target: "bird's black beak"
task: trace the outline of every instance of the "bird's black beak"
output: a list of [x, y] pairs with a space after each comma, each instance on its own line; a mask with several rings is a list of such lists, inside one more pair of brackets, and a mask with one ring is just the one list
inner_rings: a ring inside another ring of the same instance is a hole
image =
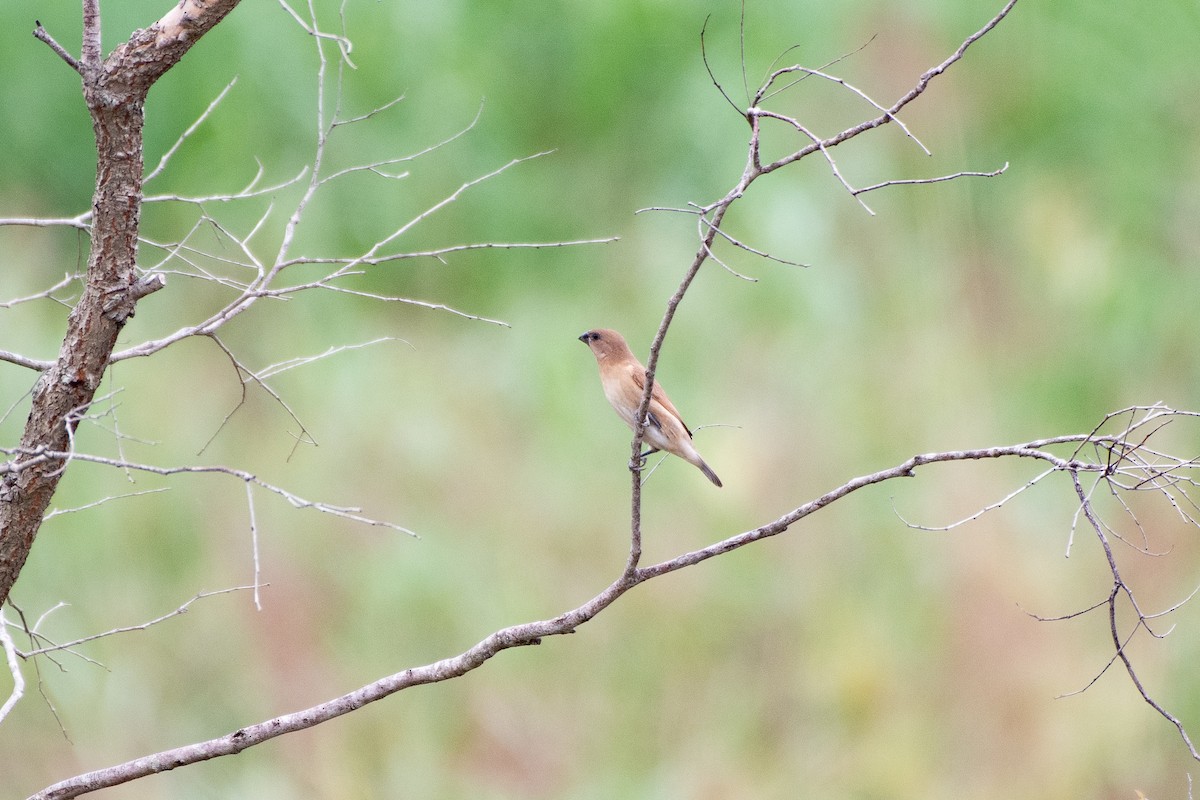
[[587, 343], [589, 336], [590, 331], [582, 334], [577, 339], [582, 342]]

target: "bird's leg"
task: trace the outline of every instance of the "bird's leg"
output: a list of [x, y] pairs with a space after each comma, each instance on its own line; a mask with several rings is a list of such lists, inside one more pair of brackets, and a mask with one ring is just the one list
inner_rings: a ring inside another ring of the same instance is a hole
[[646, 461], [649, 456], [658, 451], [658, 448], [651, 448], [639, 454], [639, 456], [635, 459], [631, 459], [629, 466], [631, 470], [639, 471], [645, 467]]

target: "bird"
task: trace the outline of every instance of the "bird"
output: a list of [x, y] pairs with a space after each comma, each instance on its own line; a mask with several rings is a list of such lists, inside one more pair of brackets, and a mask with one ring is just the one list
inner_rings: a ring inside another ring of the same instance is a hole
[[[621, 418], [636, 432], [637, 428], [636, 414], [645, 390], [646, 370], [633, 354], [621, 334], [612, 329], [592, 329], [577, 338], [588, 345], [596, 359], [605, 396]], [[692, 434], [660, 384], [655, 380], [648, 408], [643, 438], [650, 448], [642, 457], [661, 450], [673, 454], [695, 466], [717, 487], [723, 487], [721, 480], [703, 459], [692, 444]]]

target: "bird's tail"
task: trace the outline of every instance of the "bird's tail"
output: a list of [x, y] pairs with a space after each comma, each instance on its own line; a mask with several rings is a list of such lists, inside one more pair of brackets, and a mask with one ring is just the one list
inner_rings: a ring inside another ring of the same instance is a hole
[[721, 481], [714, 471], [700, 458], [699, 461], [696, 465], [713, 484], [718, 487], [724, 487]]

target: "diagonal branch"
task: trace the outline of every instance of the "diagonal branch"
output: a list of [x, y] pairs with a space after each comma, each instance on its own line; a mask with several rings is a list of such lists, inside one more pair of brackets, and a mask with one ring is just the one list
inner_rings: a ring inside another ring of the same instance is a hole
[[35, 21], [35, 28], [33, 34], [38, 40], [44, 43], [69, 66], [78, 73], [83, 74], [83, 65], [49, 34], [43, 27], [40, 21]]
[[[646, 567], [630, 567], [590, 600], [557, 616], [504, 628], [491, 634], [458, 655], [421, 666], [405, 669], [312, 707], [271, 718], [212, 739], [174, 748], [65, 780], [36, 793], [29, 800], [63, 800], [183, 766], [238, 753], [282, 735], [311, 728], [412, 687], [454, 679], [480, 667], [492, 657], [507, 649], [540, 644], [549, 637], [573, 633], [638, 585], [784, 532], [806, 517], [862, 489], [900, 478], [912, 478], [927, 464], [1006, 459], [1030, 459], [1045, 464], [1052, 472], [1069, 474], [1076, 484], [1079, 472], [1103, 474], [1108, 467], [1102, 459], [1086, 460], [1073, 453], [1062, 457], [1053, 451], [1062, 448], [1072, 450], [1090, 444], [1105, 450], [1129, 441], [1132, 429], [1113, 434], [1091, 433], [1051, 437], [1008, 446], [919, 454], [889, 468], [852, 479], [772, 521], [701, 548]], [[1163, 407], [1147, 407], [1147, 418], [1197, 416]], [[1200, 462], [1192, 461], [1189, 468], [1200, 471]]]
[[[744, 113], [752, 131], [747, 162], [740, 178], [724, 197], [708, 206], [698, 208], [696, 213], [707, 221], [697, 250], [678, 287], [668, 300], [646, 360], [646, 382], [635, 418], [638, 422], [631, 444], [631, 543], [626, 573], [636, 569], [641, 551], [641, 469], [639, 456], [660, 352], [679, 305], [704, 264], [711, 257], [713, 245], [729, 208], [742, 197], [756, 179], [819, 151], [825, 155], [839, 180], [862, 202], [858, 195], [841, 176], [828, 150], [861, 134], [890, 122], [898, 122], [899, 111], [926, 91], [932, 80], [962, 58], [969, 47], [996, 27], [1015, 7], [1017, 0], [1008, 0], [1001, 10], [980, 29], [966, 38], [949, 57], [920, 76], [915, 85], [890, 107], [884, 108], [860, 91], [842, 81], [819, 71], [800, 68], [775, 70], [754, 95], [752, 106]], [[763, 116], [779, 116], [758, 107], [770, 93], [777, 77], [794, 71], [800, 71], [834, 80], [866, 99], [874, 107], [883, 109], [880, 115], [845, 130], [825, 140], [811, 134], [797, 121], [787, 120], [813, 140], [808, 145], [765, 166], [760, 161], [760, 123]], [[714, 82], [727, 100], [731, 101], [714, 77]]]

